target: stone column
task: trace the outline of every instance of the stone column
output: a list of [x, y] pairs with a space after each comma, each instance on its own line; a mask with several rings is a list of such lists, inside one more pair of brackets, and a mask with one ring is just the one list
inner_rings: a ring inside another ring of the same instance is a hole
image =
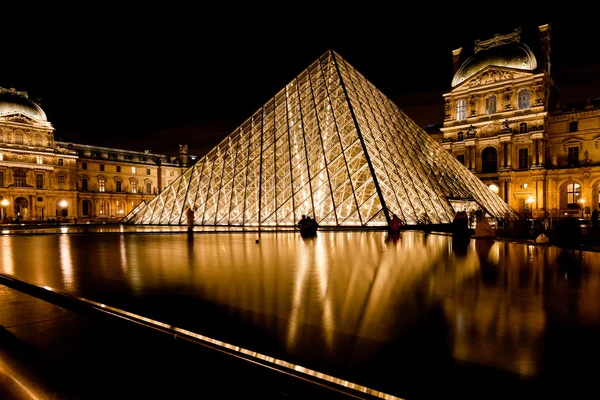
[[508, 158], [508, 163], [507, 167], [512, 169], [512, 155], [513, 145], [512, 141], [507, 143], [508, 151], [507, 160]]
[[476, 172], [476, 149], [474, 145], [473, 145], [471, 149], [471, 161], [472, 159], [471, 170], [474, 172]]

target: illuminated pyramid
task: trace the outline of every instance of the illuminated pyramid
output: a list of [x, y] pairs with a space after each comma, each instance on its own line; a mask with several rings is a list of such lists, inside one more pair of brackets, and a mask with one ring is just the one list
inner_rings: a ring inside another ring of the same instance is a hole
[[472, 202], [496, 217], [515, 217], [516, 213], [463, 165], [445, 150], [380, 91], [334, 51], [327, 51], [214, 148], [151, 201], [139, 205], [123, 219], [123, 224], [186, 225], [186, 207], [195, 208], [195, 224], [210, 226], [294, 226], [303, 213], [315, 218], [321, 226], [385, 226], [394, 212], [408, 224], [425, 223], [449, 223], [454, 219], [456, 202]]

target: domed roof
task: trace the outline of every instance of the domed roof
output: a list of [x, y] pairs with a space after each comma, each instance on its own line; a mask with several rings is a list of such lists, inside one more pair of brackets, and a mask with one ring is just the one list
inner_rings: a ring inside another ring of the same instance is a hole
[[512, 42], [500, 45], [479, 51], [465, 61], [458, 70], [454, 76], [452, 82], [452, 87], [456, 86], [490, 65], [523, 70], [532, 71], [537, 68], [537, 61], [531, 49], [523, 43]]
[[15, 89], [7, 89], [0, 87], [0, 116], [18, 113], [23, 114], [31, 118], [43, 121], [47, 121], [46, 113], [34, 102], [28, 99], [27, 93], [14, 90]]

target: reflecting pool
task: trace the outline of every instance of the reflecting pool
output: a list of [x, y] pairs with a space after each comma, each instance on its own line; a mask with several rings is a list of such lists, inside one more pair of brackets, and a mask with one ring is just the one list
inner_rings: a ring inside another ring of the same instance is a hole
[[323, 232], [308, 240], [293, 232], [239, 233], [201, 232], [190, 237], [180, 232], [111, 232], [97, 233], [0, 235], [0, 272], [106, 304], [372, 388], [401, 398], [413, 398], [433, 390], [432, 384], [468, 381], [474, 370], [492, 384], [514, 379], [519, 382], [560, 375], [565, 379], [589, 362], [598, 363], [597, 335], [600, 331], [600, 253], [489, 240], [473, 239], [458, 247], [451, 236], [407, 230], [392, 238], [385, 232]]

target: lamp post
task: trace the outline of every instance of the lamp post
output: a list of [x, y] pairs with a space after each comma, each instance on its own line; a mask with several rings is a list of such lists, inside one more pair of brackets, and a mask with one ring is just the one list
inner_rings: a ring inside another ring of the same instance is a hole
[[535, 198], [533, 196], [529, 196], [526, 200], [526, 202], [528, 205], [528, 213], [531, 213], [532, 215], [532, 205], [535, 201]]
[[0, 220], [2, 220], [3, 221], [6, 217], [6, 206], [7, 208], [10, 203], [7, 199], [3, 199], [0, 201], [0, 205], [3, 207], [0, 210], [1, 211]]
[[63, 214], [62, 216], [64, 209], [68, 206], [68, 202], [64, 199], [60, 201], [59, 204], [58, 204], [61, 209], [61, 213], [60, 217], [63, 217]]

